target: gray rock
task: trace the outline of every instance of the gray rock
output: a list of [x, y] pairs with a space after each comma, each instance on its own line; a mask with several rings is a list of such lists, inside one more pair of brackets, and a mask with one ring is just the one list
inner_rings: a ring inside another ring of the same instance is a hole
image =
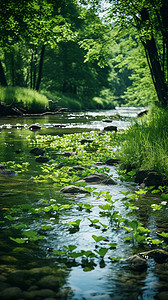
[[163, 184], [163, 179], [162, 175], [156, 172], [150, 172], [144, 180], [143, 182], [145, 186], [159, 186]]
[[140, 184], [143, 183], [144, 179], [147, 177], [150, 172], [155, 172], [157, 171], [150, 169], [152, 170], [148, 169], [139, 169], [136, 173], [135, 178], [135, 182]]
[[45, 152], [45, 150], [37, 147], [34, 147], [34, 148], [30, 150], [30, 153], [36, 156], [43, 155]]
[[25, 299], [37, 299], [41, 298], [39, 299], [48, 298], [54, 298], [56, 295], [56, 293], [50, 289], [41, 289], [39, 290], [29, 291], [23, 292], [24, 298]]
[[111, 119], [102, 119], [102, 122], [105, 122], [110, 123], [114, 121]]
[[45, 163], [49, 161], [49, 158], [44, 156], [40, 156], [36, 158], [36, 161], [41, 163]]
[[63, 155], [68, 157], [71, 156], [75, 155], [76, 153], [77, 152], [67, 151], [63, 153]]
[[105, 164], [110, 165], [118, 164], [119, 163], [119, 159], [111, 158], [109, 159], [105, 162]]
[[17, 173], [9, 169], [3, 168], [4, 167], [0, 168], [0, 177], [7, 176], [13, 176], [17, 175]]
[[60, 285], [61, 278], [55, 277], [57, 276], [49, 275], [47, 276], [46, 276], [41, 279], [37, 282], [37, 285], [42, 288], [46, 288], [54, 290], [59, 290], [57, 289], [61, 286]]
[[0, 169], [6, 169], [6, 166], [2, 164], [0, 164]]
[[82, 145], [86, 143], [90, 143], [89, 144], [94, 142], [94, 140], [92, 139], [81, 139], [83, 140], [79, 140], [79, 141]]
[[64, 193], [77, 194], [89, 194], [89, 192], [82, 187], [80, 187], [73, 185], [68, 185], [70, 186], [63, 187], [60, 191]]
[[86, 182], [93, 183], [104, 184], [111, 185], [115, 185], [117, 184], [111, 177], [104, 174], [95, 173], [95, 174], [90, 175], [84, 178], [85, 183]]
[[148, 258], [153, 258], [157, 263], [161, 263], [165, 262], [168, 258], [168, 252], [165, 251], [161, 249], [153, 249], [155, 250], [150, 250], [146, 252], [143, 252], [138, 255], [142, 255], [140, 256]]
[[106, 131], [113, 131], [117, 132], [117, 127], [115, 126], [106, 126], [106, 128], [105, 126], [103, 130]]
[[136, 254], [137, 255], [134, 255], [128, 258], [127, 261], [128, 262], [131, 269], [138, 271], [142, 271], [147, 268], [147, 264], [146, 259], [143, 258]]
[[76, 171], [83, 171], [85, 168], [81, 166], [75, 166], [72, 168]]

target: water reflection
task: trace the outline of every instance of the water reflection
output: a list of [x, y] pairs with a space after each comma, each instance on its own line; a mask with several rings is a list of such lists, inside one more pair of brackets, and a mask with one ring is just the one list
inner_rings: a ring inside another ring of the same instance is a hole
[[[0, 162], [12, 160], [20, 164], [20, 153], [24, 160], [30, 163], [29, 171], [23, 176], [19, 174], [12, 178], [0, 178], [0, 195], [1, 199], [0, 206], [4, 212], [9, 207], [15, 208], [25, 203], [30, 204], [36, 209], [44, 207], [49, 200], [56, 201], [57, 204], [87, 203], [95, 205], [89, 214], [87, 210], [81, 210], [76, 205], [69, 211], [65, 211], [58, 216], [54, 214], [43, 214], [35, 216], [26, 210], [21, 216], [22, 222], [26, 221], [32, 230], [47, 225], [51, 227], [45, 232], [42, 228], [40, 234], [46, 235], [45, 239], [35, 243], [31, 243], [24, 247], [15, 244], [7, 238], [18, 231], [14, 228], [10, 228], [8, 221], [1, 224], [3, 229], [0, 234], [0, 253], [2, 265], [1, 270], [8, 284], [12, 286], [10, 274], [12, 270], [16, 276], [16, 271], [26, 269], [23, 278], [26, 278], [25, 289], [33, 290], [33, 286], [47, 275], [59, 274], [57, 270], [61, 269], [63, 281], [65, 288], [71, 287], [72, 293], [61, 295], [62, 299], [132, 299], [158, 299], [157, 294], [162, 292], [162, 286], [167, 293], [167, 279], [164, 268], [150, 261], [147, 271], [141, 273], [129, 270], [120, 262], [112, 263], [108, 257], [119, 257], [126, 258], [137, 252], [144, 249], [130, 243], [125, 243], [125, 231], [117, 228], [116, 224], [105, 217], [100, 220], [106, 225], [110, 225], [106, 231], [99, 233], [96, 228], [90, 226], [88, 218], [93, 219], [100, 218], [98, 204], [106, 204], [101, 200], [95, 200], [94, 195], [73, 197], [62, 195], [54, 185], [33, 183], [31, 177], [40, 173], [40, 166], [34, 164], [34, 158], [29, 154], [30, 149], [27, 137], [35, 138], [28, 128], [33, 123], [39, 122], [42, 127], [39, 133], [41, 136], [46, 134], [59, 135], [66, 133], [80, 132], [94, 130], [102, 130], [106, 124], [102, 120], [119, 114], [122, 118], [113, 120], [112, 124], [120, 129], [127, 128], [131, 122], [130, 117], [135, 117], [140, 108], [117, 108], [116, 110], [79, 113], [69, 113], [63, 115], [47, 116], [42, 118], [12, 119], [0, 119], [0, 141]], [[92, 272], [85, 272], [80, 258], [68, 260], [64, 258], [58, 258], [53, 254], [52, 249], [58, 250], [63, 249], [64, 245], [77, 245], [76, 251], [96, 249], [95, 242], [91, 236], [101, 234], [107, 239], [107, 243], [117, 243], [116, 249], [109, 250], [102, 265], [100, 256], [95, 258]], [[156, 213], [152, 214], [151, 204], [159, 200], [144, 196], [135, 203], [140, 210], [130, 213], [130, 218], [136, 218], [151, 230], [152, 237], [156, 237], [156, 229], [167, 216], [167, 211], [161, 216]], [[104, 187], [106, 192], [110, 192], [114, 199], [119, 199], [115, 204], [115, 208], [124, 217], [128, 216], [128, 212], [123, 204], [123, 196], [120, 191], [132, 193], [135, 188], [134, 184], [120, 181], [117, 174], [116, 167], [109, 166], [109, 174], [112, 174], [117, 181], [117, 185]], [[66, 223], [75, 219], [81, 219], [80, 230], [72, 233]], [[102, 191], [102, 186], [96, 185], [97, 192]], [[42, 296], [35, 296], [31, 299], [42, 299]], [[23, 280], [18, 287], [23, 288]], [[25, 294], [25, 300], [31, 295]], [[12, 126], [18, 123], [23, 126]], [[90, 183], [89, 187], [96, 187]], [[51, 298], [58, 299], [58, 295]]]

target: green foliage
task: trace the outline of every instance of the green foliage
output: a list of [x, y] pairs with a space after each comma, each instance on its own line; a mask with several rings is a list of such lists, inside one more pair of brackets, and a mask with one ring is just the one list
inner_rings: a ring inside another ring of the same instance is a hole
[[132, 168], [139, 169], [139, 168], [146, 169], [154, 169], [162, 173], [167, 179], [168, 169], [168, 157], [167, 153], [168, 143], [168, 114], [166, 110], [156, 107], [151, 107], [150, 111], [148, 116], [138, 121], [129, 128], [128, 129], [125, 134], [123, 143], [121, 145], [121, 167], [124, 169], [128, 169]]
[[40, 113], [45, 111], [49, 109], [49, 106], [47, 97], [37, 92], [37, 91], [25, 88], [17, 87], [4, 87], [0, 86], [0, 100], [8, 105], [14, 103], [14, 106], [19, 107], [25, 109], [29, 113]]

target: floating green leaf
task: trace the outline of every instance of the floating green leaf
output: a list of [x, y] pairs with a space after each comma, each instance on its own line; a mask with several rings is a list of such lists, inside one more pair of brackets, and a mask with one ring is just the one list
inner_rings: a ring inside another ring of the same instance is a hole
[[65, 255], [67, 252], [68, 251], [55, 250], [53, 250], [54, 253], [59, 256]]
[[19, 244], [24, 244], [27, 240], [28, 242], [28, 238], [15, 238], [9, 237], [11, 240]]
[[102, 258], [104, 258], [104, 257], [108, 251], [110, 249], [106, 248], [100, 248], [100, 250], [93, 250], [98, 254], [100, 254], [98, 255]]
[[101, 236], [92, 235], [92, 237], [96, 242], [103, 241], [106, 239], [105, 237]]
[[157, 204], [153, 204], [151, 205], [152, 209], [156, 210], [160, 210], [162, 207], [161, 203], [160, 205]]
[[76, 249], [78, 247], [74, 245], [67, 245], [69, 246], [64, 246], [64, 249], [65, 247], [68, 251], [72, 251]]
[[159, 235], [165, 238], [168, 238], [168, 233], [164, 232], [160, 233], [156, 233]]
[[81, 221], [82, 220], [78, 219], [75, 221], [71, 221], [66, 224], [71, 225], [75, 227], [79, 227]]

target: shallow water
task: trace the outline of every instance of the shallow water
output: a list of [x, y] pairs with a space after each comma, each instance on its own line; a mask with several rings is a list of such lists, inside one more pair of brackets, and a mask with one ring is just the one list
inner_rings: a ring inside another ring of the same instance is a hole
[[[120, 129], [126, 129], [137, 115], [139, 108], [118, 108], [114, 110], [78, 113], [69, 113], [53, 116], [47, 116], [40, 118], [6, 118], [0, 120], [0, 162], [15, 161], [15, 163], [20, 162], [20, 154], [30, 163], [31, 169], [26, 175], [19, 174], [13, 177], [0, 177], [0, 203], [1, 215], [11, 207], [15, 208], [23, 204], [29, 204], [36, 208], [45, 207], [45, 202], [53, 199], [53, 203], [66, 204], [82, 203], [93, 204], [93, 208], [89, 211], [85, 209], [80, 210], [76, 204], [69, 210], [65, 210], [57, 216], [56, 214], [35, 216], [26, 211], [18, 212], [18, 217], [22, 217], [23, 223], [29, 224], [29, 229], [34, 230], [40, 226], [50, 225], [49, 229], [40, 231], [46, 237], [37, 243], [19, 245], [10, 240], [9, 236], [17, 235], [17, 230], [11, 227], [11, 222], [2, 218], [0, 238], [0, 254], [1, 264], [0, 268], [2, 279], [0, 275], [0, 296], [4, 299], [71, 299], [75, 300], [86, 299], [164, 299], [168, 296], [168, 284], [167, 280], [168, 270], [166, 264], [161, 266], [149, 260], [147, 270], [141, 272], [130, 270], [122, 261], [113, 263], [109, 257], [126, 258], [136, 253], [149, 250], [151, 246], [142, 246], [138, 244], [126, 243], [124, 239], [126, 235], [125, 230], [119, 229], [116, 223], [111, 221], [108, 216], [101, 216], [101, 222], [108, 227], [105, 231], [101, 225], [99, 229], [91, 225], [89, 219], [100, 219], [100, 205], [106, 204], [105, 199], [101, 198], [97, 200], [93, 194], [85, 196], [66, 196], [60, 193], [55, 185], [33, 183], [30, 177], [39, 174], [40, 170], [34, 163], [34, 159], [29, 155], [30, 147], [26, 137], [30, 135], [33, 139], [34, 134], [27, 129], [30, 124], [38, 122], [42, 127], [38, 134], [43, 135], [47, 134], [56, 135], [94, 130], [100, 131], [112, 123], [105, 123], [103, 119], [113, 119], [112, 124]], [[134, 183], [123, 181], [118, 176], [117, 167], [109, 166], [109, 173], [117, 180], [117, 185], [109, 186], [88, 184], [91, 188], [96, 187], [96, 191], [109, 191], [115, 201], [115, 209], [125, 218], [136, 219], [151, 230], [151, 238], [158, 238], [155, 233], [158, 228], [163, 231], [167, 228], [167, 205], [163, 211], [153, 211], [150, 205], [161, 201], [157, 195], [140, 197], [136, 204], [140, 209], [136, 210], [127, 209], [123, 204], [124, 195], [120, 192], [134, 192], [137, 187]], [[98, 256], [89, 260], [92, 271], [86, 271], [85, 267], [89, 265], [87, 260], [82, 262], [81, 257], [75, 259], [55, 255], [52, 250], [63, 250], [65, 245], [77, 245], [76, 252], [99, 249], [91, 235], [102, 236], [107, 240], [99, 242], [98, 246], [105, 247], [110, 243], [117, 243], [116, 249], [109, 249], [103, 260]], [[50, 274], [60, 278], [60, 295], [57, 289], [47, 285], [46, 281], [41, 287], [40, 281]], [[80, 229], [70, 232], [69, 227], [64, 223], [81, 219]], [[10, 292], [6, 289], [18, 286], [21, 290], [20, 294], [13, 294], [10, 298], [6, 296]], [[50, 290], [46, 296], [42, 289]], [[122, 118], [113, 118], [118, 113]], [[59, 124], [67, 127], [54, 127]], [[22, 275], [17, 275], [22, 271]]]

